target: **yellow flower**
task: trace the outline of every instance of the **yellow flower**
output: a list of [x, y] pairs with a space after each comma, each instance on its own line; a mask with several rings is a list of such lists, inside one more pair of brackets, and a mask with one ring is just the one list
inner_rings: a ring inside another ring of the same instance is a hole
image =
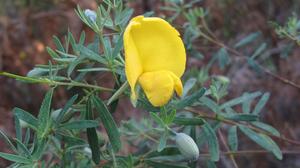
[[182, 83], [180, 79], [185, 70], [186, 58], [184, 45], [177, 30], [164, 20], [156, 17], [151, 17], [137, 16], [132, 19], [128, 25], [124, 33], [125, 65], [125, 70], [128, 82], [131, 88], [131, 97], [133, 100], [137, 100], [135, 89], [138, 82], [153, 106], [161, 106], [167, 103], [172, 97], [174, 90], [180, 97], [182, 94]]

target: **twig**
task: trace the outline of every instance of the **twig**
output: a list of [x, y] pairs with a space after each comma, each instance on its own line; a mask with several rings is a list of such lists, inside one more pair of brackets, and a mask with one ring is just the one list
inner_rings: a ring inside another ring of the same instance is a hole
[[[224, 137], [220, 130], [218, 130], [218, 133], [221, 141], [225, 148], [227, 152], [230, 152], [230, 150], [225, 139], [224, 138]], [[235, 168], [239, 168], [233, 154], [230, 154], [229, 157], [231, 160], [232, 161], [233, 165]]]
[[[258, 66], [262, 71], [271, 76], [279, 80], [284, 83], [294, 87], [298, 89], [300, 89], [300, 85], [295, 83], [295, 82], [289, 80], [285, 78], [273, 73], [268, 69], [259, 64], [257, 61], [253, 60]], [[210, 37], [203, 33], [201, 33], [202, 37], [203, 37], [209, 41], [219, 46], [224, 48], [230, 52], [236, 55], [236, 56], [240, 56], [242, 58], [248, 58], [242, 54], [238, 51], [234, 49], [229, 47], [223, 43], [218, 40], [219, 39], [214, 39]]]
[[233, 125], [243, 125], [254, 130], [255, 131], [259, 132], [264, 134], [281, 140], [295, 145], [299, 145], [300, 147], [300, 142], [295, 140], [289, 139], [282, 136], [279, 137], [269, 133], [263, 130], [258, 128], [251, 125], [249, 125], [245, 123], [240, 123], [230, 120], [221, 118], [216, 116], [212, 116], [210, 115], [204, 114], [195, 109], [190, 108], [186, 108], [184, 109], [193, 113], [198, 114], [198, 116], [204, 118], [212, 120], [220, 121], [226, 124]]
[[52, 80], [45, 78], [35, 78], [22, 76], [10, 73], [4, 72], [0, 72], [0, 76], [5, 76], [26, 82], [31, 83], [35, 83], [46, 84], [50, 86], [69, 86], [82, 87], [86, 88], [90, 88], [103, 91], [108, 91], [110, 92], [115, 90], [113, 89], [112, 89], [95, 85], [88, 84], [84, 83], [76, 82], [77, 81], [65, 82], [61, 82], [53, 80]]
[[[225, 152], [221, 152], [220, 155], [234, 155], [238, 156], [243, 155], [247, 155], [262, 154], [267, 154], [271, 152], [264, 150], [243, 150], [241, 151], [233, 151]], [[282, 154], [300, 154], [300, 151], [294, 151], [282, 150]], [[200, 154], [200, 157], [210, 157], [210, 154]]]

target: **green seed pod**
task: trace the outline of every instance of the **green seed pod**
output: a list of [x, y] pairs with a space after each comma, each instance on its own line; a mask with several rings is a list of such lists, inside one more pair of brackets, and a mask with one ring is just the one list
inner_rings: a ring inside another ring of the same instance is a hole
[[188, 135], [184, 133], [177, 133], [175, 138], [176, 144], [178, 148], [182, 154], [184, 156], [188, 159], [193, 160], [197, 160], [199, 156], [199, 150], [196, 144], [192, 138]]

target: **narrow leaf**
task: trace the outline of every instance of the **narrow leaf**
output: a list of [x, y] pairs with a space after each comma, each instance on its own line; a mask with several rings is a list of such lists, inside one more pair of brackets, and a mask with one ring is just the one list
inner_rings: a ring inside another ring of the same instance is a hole
[[253, 99], [261, 95], [261, 92], [253, 92], [255, 93], [250, 93], [245, 95], [245, 94], [242, 96], [231, 100], [226, 102], [220, 106], [220, 110], [223, 109], [228, 108], [226, 107], [231, 107], [242, 103]]
[[120, 134], [117, 126], [112, 116], [108, 110], [106, 106], [102, 101], [102, 100], [97, 97], [93, 96], [92, 99], [98, 113], [105, 128], [111, 143], [114, 150], [114, 151], [118, 151], [121, 147], [121, 145]]
[[188, 106], [192, 105], [193, 103], [197, 101], [205, 94], [206, 90], [205, 88], [201, 88], [201, 89], [197, 91], [191, 95], [182, 99], [175, 105], [176, 107], [176, 109], [181, 109]]
[[220, 152], [219, 151], [219, 145], [217, 137], [213, 128], [206, 122], [205, 123], [203, 126], [203, 130], [207, 138], [208, 145], [209, 149], [210, 157], [211, 161], [218, 161], [219, 159]]
[[60, 123], [62, 120], [65, 114], [71, 107], [74, 103], [78, 97], [77, 93], [76, 95], [75, 95], [69, 100], [67, 102], [63, 108], [60, 112], [56, 119], [56, 123]]
[[259, 114], [267, 102], [270, 96], [270, 93], [267, 93], [263, 94], [263, 95], [255, 107], [252, 113], [257, 115], [258, 114]]
[[241, 47], [248, 44], [253, 41], [259, 36], [260, 36], [261, 33], [259, 32], [254, 32], [256, 33], [252, 33], [247, 36], [241, 40], [237, 43], [236, 43], [234, 47], [237, 48]]
[[150, 115], [154, 121], [158, 124], [163, 127], [165, 126], [165, 124], [161, 118], [155, 113], [154, 112], [150, 112]]
[[224, 118], [235, 121], [256, 121], [258, 120], [258, 116], [257, 115], [247, 114], [226, 114], [225, 116], [224, 114]]
[[256, 133], [256, 132], [250, 129], [245, 126], [241, 125], [238, 125], [239, 129], [252, 140], [262, 147], [263, 148], [271, 152], [275, 155], [277, 159], [281, 160], [282, 158], [282, 154], [279, 148], [275, 142], [270, 138], [267, 136], [263, 134]]
[[25, 157], [17, 155], [11, 154], [0, 152], [0, 157], [2, 157], [4, 159], [14, 162], [18, 163], [31, 164], [29, 163], [33, 162]]
[[270, 125], [260, 122], [256, 121], [258, 122], [252, 122], [252, 124], [259, 128], [260, 128], [274, 135], [275, 136], [280, 137], [280, 133], [273, 127]]
[[100, 124], [96, 121], [92, 120], [81, 120], [79, 121], [73, 121], [63, 124], [60, 125], [59, 128], [70, 129], [83, 129], [96, 127]]
[[188, 93], [193, 87], [196, 83], [198, 81], [194, 78], [190, 78], [190, 79], [186, 81], [183, 88], [183, 92], [182, 97], [185, 97]]
[[58, 50], [62, 52], [65, 52], [65, 50], [62, 44], [57, 36], [53, 36], [53, 40]]
[[159, 142], [158, 146], [157, 151], [160, 152], [165, 148], [168, 136], [168, 131], [166, 130], [162, 135], [159, 140]]
[[192, 118], [176, 117], [175, 118], [173, 121], [173, 123], [180, 125], [202, 125], [204, 124], [204, 120], [201, 118], [196, 117]]
[[21, 120], [27, 123], [32, 129], [37, 130], [38, 125], [38, 121], [33, 115], [26, 111], [22, 109], [18, 108], [14, 108], [13, 111], [14, 115], [20, 119]]
[[230, 150], [235, 151], [237, 151], [238, 147], [238, 143], [237, 130], [237, 126], [233, 126], [229, 129], [228, 134], [228, 142], [230, 149]]
[[39, 122], [38, 129], [38, 137], [44, 137], [45, 135], [48, 131], [50, 123], [50, 110], [52, 97], [54, 89], [52, 87], [46, 94], [41, 106], [40, 109], [38, 117], [38, 124]]
[[[93, 161], [97, 164], [99, 164], [100, 160], [100, 150], [99, 145], [97, 132], [95, 128], [87, 128], [87, 136], [88, 142], [92, 152], [92, 157]], [[88, 99], [86, 107], [86, 119], [90, 120], [93, 119], [92, 116], [92, 103], [90, 99]]]

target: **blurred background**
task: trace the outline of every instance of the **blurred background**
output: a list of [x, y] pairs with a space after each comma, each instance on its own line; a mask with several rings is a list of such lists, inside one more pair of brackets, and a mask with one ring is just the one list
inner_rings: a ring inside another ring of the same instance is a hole
[[[46, 64], [50, 58], [45, 50], [46, 46], [55, 47], [51, 37], [55, 35], [62, 39], [69, 29], [77, 39], [81, 31], [85, 30], [88, 40], [93, 40], [93, 33], [80, 20], [74, 11], [78, 3], [83, 9], [89, 8], [94, 10], [101, 1], [89, 0], [0, 0], [0, 70], [25, 76], [36, 64]], [[286, 56], [276, 50], [289, 42], [281, 39], [274, 33], [274, 28], [270, 26], [269, 21], [275, 21], [280, 24], [284, 24], [292, 14], [300, 16], [300, 0], [203, 0], [196, 4], [209, 10], [208, 19], [208, 25], [216, 36], [226, 44], [230, 45], [249, 34], [258, 31], [262, 33], [262, 40], [266, 41], [271, 49], [272, 67], [277, 74], [296, 83], [300, 84], [300, 46], [294, 45]], [[256, 91], [271, 92], [271, 97], [261, 119], [276, 128], [288, 138], [300, 140], [300, 90], [284, 83], [272, 76], [259, 74], [245, 66], [234, 64], [229, 68], [222, 70], [213, 67], [210, 74], [221, 75], [226, 75], [231, 81], [229, 93], [229, 98], [237, 97], [246, 91]], [[15, 107], [26, 109], [35, 115], [38, 110], [47, 86], [26, 84], [4, 77], [0, 76], [0, 129], [13, 136], [13, 120], [11, 110]], [[300, 156], [293, 154], [285, 154], [283, 161], [277, 161], [271, 154], [259, 154], [257, 155], [248, 155], [237, 157], [237, 162], [240, 167], [281, 168], [279, 167], [291, 168], [300, 167]], [[167, 4], [161, 0], [137, 0], [135, 1], [128, 1], [127, 5], [135, 10], [134, 15], [142, 14], [149, 11], [154, 11], [161, 16], [169, 14], [159, 8]], [[188, 67], [195, 70], [201, 68], [217, 49], [213, 46], [204, 46], [199, 42], [199, 51], [204, 55], [204, 59], [188, 58]], [[115, 114], [118, 120], [129, 118], [133, 110], [128, 110], [129, 102], [125, 101], [118, 106], [120, 112]], [[60, 107], [64, 104], [68, 97], [67, 93], [63, 90], [59, 90], [55, 95], [56, 99], [54, 106]], [[299, 146], [290, 145], [284, 142], [277, 142], [285, 150], [300, 150]], [[260, 148], [248, 140], [241, 141], [241, 148]], [[1, 151], [7, 151], [4, 143], [0, 141]], [[0, 167], [5, 167], [7, 162], [0, 159]], [[222, 160], [219, 167], [226, 167], [226, 160]]]

